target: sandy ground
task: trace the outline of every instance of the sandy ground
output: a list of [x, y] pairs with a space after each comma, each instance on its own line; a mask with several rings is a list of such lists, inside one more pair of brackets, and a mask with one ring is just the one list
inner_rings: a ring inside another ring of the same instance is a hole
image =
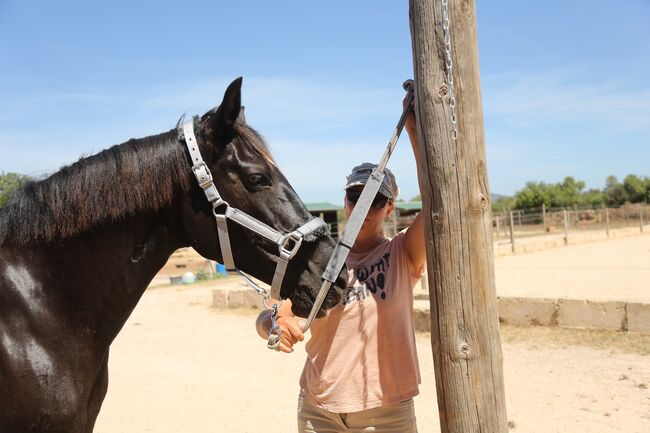
[[498, 296], [563, 298], [570, 299], [586, 299], [594, 301], [622, 301], [650, 303], [650, 234], [556, 248], [536, 252], [495, 258], [496, 287]]
[[[111, 375], [109, 391], [94, 431], [101, 433], [182, 432], [295, 432], [295, 414], [298, 378], [304, 361], [303, 348], [287, 355], [269, 351], [252, 327], [257, 313], [249, 311], [218, 311], [209, 307], [211, 300], [210, 285], [149, 289], [112, 347], [110, 365]], [[537, 328], [503, 328], [502, 332], [508, 418], [513, 431], [531, 433], [567, 432], [614, 433], [646, 433], [650, 431], [650, 338], [619, 333], [595, 333]], [[421, 395], [415, 398], [419, 432], [439, 432], [432, 361], [428, 334], [421, 334], [417, 339], [423, 380]]]
[[[507, 297], [521, 297], [583, 299], [595, 301], [620, 301], [650, 303], [650, 234], [635, 236], [548, 249], [543, 251], [495, 258], [495, 267], [497, 295]], [[180, 275], [189, 270], [194, 271], [206, 269], [207, 262], [191, 249], [184, 249], [177, 252], [154, 280], [153, 285], [169, 285], [169, 275]], [[424, 290], [418, 285], [415, 293], [429, 293]]]

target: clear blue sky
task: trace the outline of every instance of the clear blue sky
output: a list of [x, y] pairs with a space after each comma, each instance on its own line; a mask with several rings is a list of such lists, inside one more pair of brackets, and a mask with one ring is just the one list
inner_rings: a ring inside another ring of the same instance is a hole
[[[249, 123], [265, 136], [280, 166], [305, 201], [341, 202], [344, 176], [359, 161], [378, 161], [401, 111], [402, 81], [413, 75], [407, 0], [307, 1], [206, 1], [182, 2], [113, 0], [109, 2], [0, 0], [0, 171], [39, 175], [133, 137], [142, 137], [170, 129], [182, 113], [200, 114], [219, 103], [226, 85], [237, 76], [244, 76], [243, 98]], [[489, 176], [492, 193], [512, 194], [530, 180], [556, 182], [568, 174], [587, 182], [587, 187], [603, 187], [607, 175], [650, 174], [650, 4], [647, 0], [550, 2], [482, 1], [478, 4], [479, 47]], [[412, 154], [407, 141], [402, 141], [390, 165], [396, 173], [404, 199], [418, 194]]]

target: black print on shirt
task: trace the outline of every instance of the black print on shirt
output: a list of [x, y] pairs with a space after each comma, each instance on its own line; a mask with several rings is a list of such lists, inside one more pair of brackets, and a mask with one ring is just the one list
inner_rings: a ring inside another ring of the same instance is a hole
[[369, 266], [359, 268], [354, 270], [355, 276], [355, 280], [361, 284], [355, 288], [353, 283], [347, 288], [342, 300], [343, 304], [347, 304], [356, 301], [362, 301], [372, 294], [380, 293], [381, 300], [386, 299], [385, 287], [386, 281], [386, 273], [390, 265], [389, 262], [390, 253], [385, 253], [381, 259]]

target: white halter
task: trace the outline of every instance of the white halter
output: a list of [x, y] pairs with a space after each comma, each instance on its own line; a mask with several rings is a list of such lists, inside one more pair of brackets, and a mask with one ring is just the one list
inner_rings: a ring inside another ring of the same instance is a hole
[[246, 275], [236, 268], [231, 248], [227, 224], [228, 219], [277, 244], [279, 248], [278, 261], [271, 285], [270, 297], [280, 300], [280, 291], [289, 260], [296, 255], [302, 243], [304, 237], [328, 225], [321, 218], [314, 218], [302, 226], [287, 234], [280, 233], [271, 227], [240, 210], [232, 207], [222, 199], [215, 185], [210, 171], [203, 159], [194, 132], [194, 122], [192, 118], [183, 124], [182, 128], [186, 145], [193, 163], [192, 170], [207, 199], [212, 205], [213, 213], [217, 222], [218, 234], [224, 265], [227, 271], [236, 272], [241, 275], [254, 285], [259, 292], [266, 294], [265, 290], [260, 288]]

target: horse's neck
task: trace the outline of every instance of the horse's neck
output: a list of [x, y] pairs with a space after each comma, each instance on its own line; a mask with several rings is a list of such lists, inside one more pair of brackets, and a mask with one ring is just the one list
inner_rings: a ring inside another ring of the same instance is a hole
[[181, 246], [168, 211], [161, 211], [154, 214], [136, 215], [66, 241], [52, 250], [56, 256], [57, 274], [64, 279], [58, 282], [64, 302], [71, 308], [69, 314], [81, 313], [77, 319], [88, 323], [81, 323], [92, 329], [100, 342], [110, 343], [125, 323], [144, 291], [155, 275], [163, 266], [175, 249]]

